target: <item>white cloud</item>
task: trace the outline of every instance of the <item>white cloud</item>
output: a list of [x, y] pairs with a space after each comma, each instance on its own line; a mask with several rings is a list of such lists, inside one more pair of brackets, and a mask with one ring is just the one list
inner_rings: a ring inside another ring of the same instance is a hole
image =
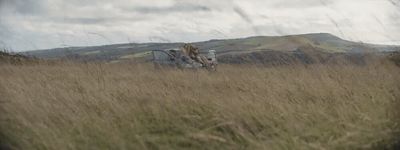
[[290, 0], [285, 1], [279, 0], [186, 0], [154, 0], [150, 1], [136, 0], [71, 0], [67, 1], [61, 0], [0, 0], [0, 46], [11, 47], [16, 50], [25, 50], [41, 48], [48, 48], [66, 46], [76, 46], [99, 45], [114, 43], [135, 42], [187, 42], [220, 38], [234, 38], [257, 35], [277, 35], [319, 32], [328, 32], [349, 40], [389, 44], [400, 44], [400, 28], [399, 24], [400, 10], [393, 0]]

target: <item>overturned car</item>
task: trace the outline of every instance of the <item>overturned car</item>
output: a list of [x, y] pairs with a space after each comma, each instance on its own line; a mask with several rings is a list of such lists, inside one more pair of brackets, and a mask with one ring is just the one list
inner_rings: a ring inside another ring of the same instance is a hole
[[152, 53], [154, 66], [158, 68], [163, 67], [174, 67], [182, 69], [195, 69], [204, 68], [211, 71], [215, 71], [218, 63], [217, 61], [216, 52], [215, 50], [209, 50], [207, 54], [205, 55], [201, 55], [198, 50], [198, 49], [193, 47], [193, 46], [187, 44], [182, 48], [184, 49], [161, 50], [153, 50]]

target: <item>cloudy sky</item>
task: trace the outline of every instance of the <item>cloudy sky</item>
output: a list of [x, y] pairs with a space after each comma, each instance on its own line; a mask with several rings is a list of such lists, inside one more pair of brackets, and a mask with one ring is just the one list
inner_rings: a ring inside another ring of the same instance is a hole
[[388, 44], [400, 44], [400, 0], [0, 0], [0, 47], [19, 51], [59, 47], [101, 45], [119, 43], [136, 42], [188, 42], [227, 38], [235, 38], [259, 35], [269, 36], [295, 34], [327, 32], [348, 40], [371, 43]]

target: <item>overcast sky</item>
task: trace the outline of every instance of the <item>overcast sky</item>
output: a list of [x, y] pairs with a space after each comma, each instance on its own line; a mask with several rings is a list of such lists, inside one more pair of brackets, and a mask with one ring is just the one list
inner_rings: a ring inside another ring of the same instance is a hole
[[348, 40], [385, 44], [400, 44], [400, 0], [0, 0], [0, 47], [19, 51], [59, 47], [100, 45], [133, 42], [137, 43], [144, 42], [188, 42], [227, 38], [235, 38], [262, 35], [270, 36], [294, 34], [327, 32]]

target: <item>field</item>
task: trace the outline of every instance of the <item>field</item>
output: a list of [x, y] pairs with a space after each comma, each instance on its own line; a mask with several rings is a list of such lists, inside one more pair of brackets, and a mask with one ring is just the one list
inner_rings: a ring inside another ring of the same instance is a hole
[[218, 72], [166, 69], [157, 71], [150, 65], [126, 64], [75, 63], [71, 62], [24, 64], [0, 64], [0, 149], [176, 149], [269, 149], [273, 150], [286, 149], [395, 149], [400, 136], [400, 118], [398, 109], [400, 105], [400, 68], [388, 62], [377, 60], [364, 65], [334, 64], [285, 65], [281, 66], [233, 65], [220, 65]]

